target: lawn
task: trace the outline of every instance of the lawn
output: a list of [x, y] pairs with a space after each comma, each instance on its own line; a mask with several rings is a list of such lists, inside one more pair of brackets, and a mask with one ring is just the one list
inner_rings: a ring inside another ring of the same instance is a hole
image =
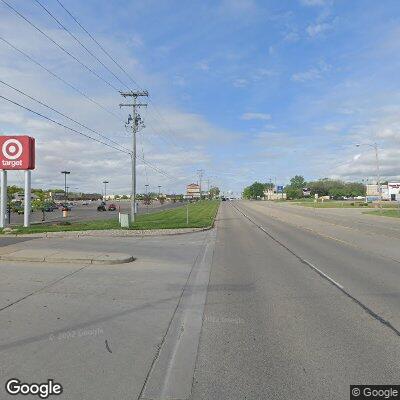
[[316, 203], [313, 202], [315, 201], [307, 202], [293, 202], [292, 204], [298, 205], [306, 207], [325, 208], [360, 208], [365, 207], [363, 208], [368, 208], [368, 206], [365, 202], [343, 201], [337, 201], [327, 200], [323, 202], [320, 201]]
[[385, 209], [383, 210], [377, 210], [364, 212], [364, 214], [368, 214], [380, 216], [389, 217], [400, 218], [400, 208], [399, 210], [391, 209]]
[[[330, 200], [326, 200], [323, 202], [319, 201], [318, 203], [310, 202], [292, 202], [291, 204], [299, 205], [304, 207], [327, 208], [375, 208], [380, 206], [376, 203], [372, 204], [373, 203], [366, 203], [363, 201], [350, 201]], [[396, 208], [398, 207], [397, 203], [385, 202], [381, 202], [381, 208], [387, 209]]]
[[[219, 206], [219, 200], [207, 200], [193, 203], [168, 210], [146, 214], [137, 215], [137, 221], [129, 228], [134, 230], [155, 229], [196, 228], [208, 227], [212, 225]], [[16, 227], [13, 233], [19, 234], [26, 233], [40, 233], [47, 232], [70, 231], [121, 229], [117, 219], [113, 220], [101, 220], [87, 221], [68, 223], [68, 221], [55, 225], [33, 225], [29, 228], [20, 227]], [[189, 212], [189, 222], [187, 225], [187, 208]]]

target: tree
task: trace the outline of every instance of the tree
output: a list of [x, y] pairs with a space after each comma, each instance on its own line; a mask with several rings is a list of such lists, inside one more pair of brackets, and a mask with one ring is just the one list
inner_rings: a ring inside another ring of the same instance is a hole
[[259, 182], [254, 182], [253, 184], [247, 187], [243, 190], [243, 197], [247, 199], [256, 199], [264, 197], [264, 191], [267, 185]]
[[285, 189], [285, 194], [286, 192], [287, 199], [295, 199], [302, 198], [303, 196], [303, 194], [302, 189], [300, 189], [292, 188], [291, 186], [287, 186]]
[[209, 197], [210, 199], [218, 197], [220, 193], [220, 189], [217, 187], [211, 187], [209, 191]]
[[307, 184], [303, 176], [297, 175], [290, 179], [290, 187], [293, 189], [300, 189], [304, 188]]

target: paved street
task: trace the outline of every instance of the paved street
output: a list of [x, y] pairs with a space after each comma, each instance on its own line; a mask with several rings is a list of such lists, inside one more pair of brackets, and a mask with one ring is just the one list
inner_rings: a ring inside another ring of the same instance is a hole
[[10, 245], [38, 249], [45, 246], [60, 250], [92, 251], [97, 250], [128, 253], [137, 257], [134, 262], [118, 265], [76, 265], [0, 262], [0, 323], [1, 381], [16, 377], [31, 382], [53, 377], [65, 387], [60, 399], [193, 399], [349, 399], [349, 384], [396, 384], [400, 376], [400, 294], [398, 228], [394, 220], [387, 221], [361, 214], [356, 210], [310, 210], [295, 206], [260, 202], [233, 201], [221, 203], [215, 230], [167, 237], [39, 239]]
[[[379, 235], [360, 239], [360, 248], [297, 227], [281, 220], [271, 219], [268, 215], [278, 209], [282, 216], [281, 208], [264, 202], [231, 202], [223, 205], [218, 221], [218, 234], [209, 286], [193, 390], [193, 399], [349, 399], [349, 385], [353, 383], [397, 383], [400, 377], [399, 320], [399, 263], [371, 253], [370, 242], [379, 239]], [[310, 216], [309, 224], [316, 224]], [[397, 239], [384, 238], [395, 243]]]

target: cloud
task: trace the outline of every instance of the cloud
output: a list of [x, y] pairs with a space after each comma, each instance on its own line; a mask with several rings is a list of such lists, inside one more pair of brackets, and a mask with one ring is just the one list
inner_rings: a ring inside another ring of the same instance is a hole
[[234, 87], [241, 88], [246, 87], [248, 84], [248, 80], [243, 78], [236, 78], [235, 80], [234, 78], [233, 85]]
[[199, 69], [206, 72], [210, 70], [210, 66], [209, 66], [208, 62], [204, 61], [201, 61], [197, 63], [196, 66]]
[[300, 2], [302, 5], [309, 6], [323, 6], [331, 2], [328, 0], [300, 0]]
[[316, 67], [313, 67], [306, 71], [294, 73], [291, 77], [292, 80], [298, 82], [302, 82], [313, 81], [322, 78], [323, 74], [327, 72], [331, 69], [331, 66], [323, 61], [320, 61]]
[[311, 24], [307, 26], [306, 30], [307, 34], [311, 37], [316, 37], [331, 29], [332, 27], [332, 25], [326, 22], [320, 22], [322, 23]]
[[251, 112], [247, 113], [244, 113], [241, 117], [242, 120], [256, 120], [267, 121], [271, 119], [271, 115], [270, 114], [262, 113]]

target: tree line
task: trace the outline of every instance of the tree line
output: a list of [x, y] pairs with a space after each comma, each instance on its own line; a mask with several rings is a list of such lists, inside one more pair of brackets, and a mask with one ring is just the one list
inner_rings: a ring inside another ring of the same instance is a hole
[[[290, 183], [284, 189], [288, 199], [296, 199], [304, 197], [304, 189], [307, 188], [310, 196], [314, 196], [316, 193], [319, 197], [324, 196], [329, 196], [334, 199], [338, 199], [344, 197], [350, 197], [365, 196], [366, 188], [364, 184], [356, 182], [347, 182], [340, 180], [325, 178], [307, 182], [302, 175], [297, 175], [290, 179]], [[265, 183], [255, 182], [243, 190], [243, 198], [250, 199], [260, 199], [264, 197], [264, 191], [274, 186], [270, 183]]]

